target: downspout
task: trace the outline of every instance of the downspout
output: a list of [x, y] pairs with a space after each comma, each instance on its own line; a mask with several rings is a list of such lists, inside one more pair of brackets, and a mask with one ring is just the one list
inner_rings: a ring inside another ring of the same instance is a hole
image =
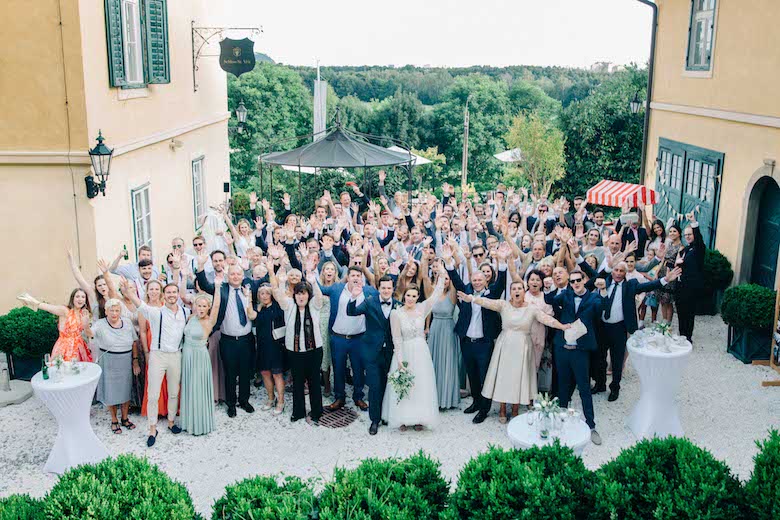
[[650, 53], [648, 65], [648, 75], [646, 103], [644, 121], [643, 141], [642, 146], [640, 172], [640, 184], [644, 185], [645, 181], [646, 171], [647, 150], [648, 144], [651, 106], [654, 77], [654, 67], [656, 43], [656, 38], [658, 22], [658, 5], [649, 0], [636, 0], [643, 4], [651, 7], [653, 16], [652, 19], [651, 42]]

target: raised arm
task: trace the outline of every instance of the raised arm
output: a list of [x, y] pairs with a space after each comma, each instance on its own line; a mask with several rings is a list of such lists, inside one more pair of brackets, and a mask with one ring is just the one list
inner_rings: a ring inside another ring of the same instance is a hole
[[391, 311], [390, 316], [391, 334], [393, 339], [394, 351], [397, 361], [399, 369], [403, 368], [403, 364], [402, 347], [403, 339], [401, 331], [401, 318], [398, 311]]
[[433, 305], [438, 302], [444, 291], [444, 276], [447, 272], [442, 263], [439, 263], [438, 268], [438, 277], [437, 282], [431, 295], [423, 302], [418, 304], [422, 309], [423, 316], [427, 317], [431, 313]]
[[90, 301], [96, 301], [96, 296], [94, 286], [87, 281], [80, 270], [70, 249], [68, 249], [67, 254], [68, 259], [71, 271], [80, 288], [86, 293]]

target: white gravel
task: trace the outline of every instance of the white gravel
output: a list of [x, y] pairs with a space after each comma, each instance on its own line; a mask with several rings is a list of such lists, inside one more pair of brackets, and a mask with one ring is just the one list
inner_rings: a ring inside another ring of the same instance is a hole
[[[113, 454], [132, 453], [147, 458], [188, 488], [199, 512], [210, 514], [211, 506], [229, 483], [258, 474], [284, 474], [329, 479], [335, 466], [353, 467], [366, 457], [406, 456], [421, 449], [441, 461], [444, 475], [454, 481], [465, 462], [491, 445], [510, 447], [504, 426], [498, 423], [495, 409], [483, 425], [472, 425], [471, 417], [455, 410], [443, 413], [441, 426], [433, 432], [399, 432], [381, 428], [377, 437], [368, 436], [368, 413], [361, 413], [358, 421], [343, 429], [312, 428], [303, 421], [291, 425], [288, 412], [278, 417], [259, 411], [259, 402], [254, 387], [252, 401], [258, 410], [251, 416], [239, 410], [237, 419], [228, 419], [222, 406], [216, 412], [216, 431], [202, 438], [183, 434], [174, 437], [162, 425], [156, 447], [147, 450], [144, 418], [132, 416], [140, 428], [114, 436], [109, 430], [109, 414], [100, 406], [92, 407], [92, 422], [98, 436]], [[726, 328], [720, 317], [697, 317], [694, 352], [684, 373], [679, 396], [682, 424], [689, 438], [726, 462], [741, 479], [749, 479], [756, 451], [755, 440], [764, 438], [769, 427], [780, 428], [780, 387], [761, 387], [761, 381], [780, 379], [780, 375], [767, 367], [745, 365], [725, 352]], [[56, 483], [56, 476], [45, 474], [41, 471], [56, 432], [56, 424], [39, 400], [34, 398], [22, 404], [0, 409], [0, 497], [19, 492], [41, 497]], [[637, 441], [624, 423], [639, 394], [638, 379], [629, 362], [620, 399], [608, 404], [605, 393], [594, 397], [597, 426], [604, 442], [602, 446], [589, 445], [584, 454], [585, 465], [594, 469]], [[462, 407], [471, 403], [468, 397]]]

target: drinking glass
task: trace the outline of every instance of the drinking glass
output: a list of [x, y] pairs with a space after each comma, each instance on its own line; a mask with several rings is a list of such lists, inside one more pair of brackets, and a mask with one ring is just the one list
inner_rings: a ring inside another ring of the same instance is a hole
[[532, 410], [528, 410], [530, 411], [527, 411], [525, 415], [526, 415], [527, 424], [531, 427], [534, 423], [536, 418], [536, 412]]
[[51, 357], [49, 353], [46, 353], [44, 356], [44, 364], [49, 367], [53, 366], [52, 365], [51, 361]]

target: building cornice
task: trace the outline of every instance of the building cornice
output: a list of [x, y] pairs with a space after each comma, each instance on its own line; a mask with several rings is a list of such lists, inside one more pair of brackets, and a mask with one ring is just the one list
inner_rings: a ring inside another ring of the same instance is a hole
[[114, 157], [120, 156], [138, 149], [172, 139], [192, 131], [228, 120], [230, 117], [230, 112], [224, 112], [216, 115], [175, 128], [160, 132], [154, 133], [137, 140], [117, 145], [114, 149]]
[[85, 151], [73, 151], [69, 152], [64, 150], [58, 151], [2, 150], [0, 153], [0, 164], [5, 165], [33, 165], [37, 164], [46, 165], [90, 165], [89, 154]]
[[780, 128], [780, 117], [737, 112], [717, 109], [658, 102], [652, 102], [650, 106], [652, 110], [657, 110], [698, 116], [729, 121], [773, 128]]

